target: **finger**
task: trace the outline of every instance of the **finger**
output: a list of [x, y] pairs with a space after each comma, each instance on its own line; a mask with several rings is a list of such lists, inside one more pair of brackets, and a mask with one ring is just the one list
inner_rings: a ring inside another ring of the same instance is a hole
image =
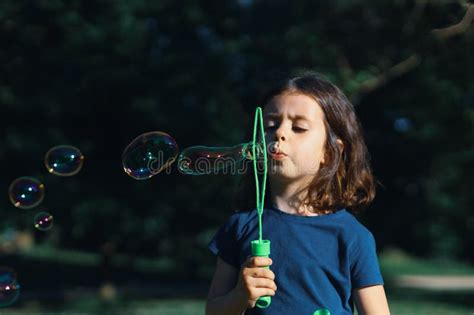
[[270, 269], [258, 267], [254, 267], [256, 268], [246, 268], [244, 271], [244, 275], [250, 276], [256, 278], [266, 278], [272, 280], [276, 279], [275, 278], [275, 274]]
[[271, 289], [265, 288], [257, 288], [255, 289], [254, 289], [249, 297], [249, 299], [255, 301], [259, 299], [260, 297], [265, 296], [273, 296], [275, 295], [275, 291]]
[[270, 289], [274, 291], [278, 290], [277, 289], [277, 287], [274, 281], [264, 278], [253, 278], [248, 280], [248, 286], [251, 288], [261, 288]]
[[269, 266], [272, 264], [272, 260], [270, 258], [264, 257], [253, 256], [248, 258], [245, 265], [247, 266], [245, 267], [264, 267]]

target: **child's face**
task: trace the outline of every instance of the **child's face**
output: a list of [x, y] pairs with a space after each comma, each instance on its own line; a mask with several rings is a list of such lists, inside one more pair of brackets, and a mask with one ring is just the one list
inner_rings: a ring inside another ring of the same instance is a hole
[[325, 118], [322, 110], [317, 101], [310, 97], [299, 93], [285, 93], [275, 97], [264, 107], [264, 113], [265, 138], [269, 155], [269, 176], [271, 180], [292, 180], [309, 179], [313, 177], [319, 169], [321, 162], [324, 162], [324, 151], [326, 140], [326, 130], [324, 122]]

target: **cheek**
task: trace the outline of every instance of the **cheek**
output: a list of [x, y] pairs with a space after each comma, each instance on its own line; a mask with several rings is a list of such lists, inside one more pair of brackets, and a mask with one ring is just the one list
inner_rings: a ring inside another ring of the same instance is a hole
[[309, 145], [315, 150], [321, 151], [324, 147], [325, 142], [325, 138], [324, 134], [318, 133], [316, 133], [309, 137], [304, 141]]
[[325, 141], [322, 137], [318, 137], [307, 143], [309, 144], [306, 145], [311, 149], [309, 151], [312, 157], [315, 157], [312, 159], [319, 164], [319, 161], [324, 157], [325, 145]]

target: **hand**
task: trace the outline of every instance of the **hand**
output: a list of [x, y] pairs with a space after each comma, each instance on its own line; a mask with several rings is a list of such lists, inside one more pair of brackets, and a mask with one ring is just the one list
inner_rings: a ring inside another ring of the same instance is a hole
[[261, 267], [271, 266], [272, 262], [271, 258], [261, 257], [254, 257], [250, 256], [243, 265], [243, 266], [240, 272], [236, 290], [243, 303], [245, 304], [247, 308], [251, 308], [255, 307], [256, 302], [260, 296], [274, 296], [277, 289], [277, 287], [274, 281], [275, 277], [274, 273], [270, 269]]

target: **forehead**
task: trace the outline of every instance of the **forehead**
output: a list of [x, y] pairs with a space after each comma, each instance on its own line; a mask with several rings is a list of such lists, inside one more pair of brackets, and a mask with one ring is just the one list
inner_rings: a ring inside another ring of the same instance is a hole
[[266, 118], [270, 118], [274, 116], [281, 116], [285, 117], [306, 119], [311, 121], [321, 119], [325, 116], [318, 102], [313, 97], [298, 93], [285, 93], [273, 97], [264, 109], [264, 115]]

